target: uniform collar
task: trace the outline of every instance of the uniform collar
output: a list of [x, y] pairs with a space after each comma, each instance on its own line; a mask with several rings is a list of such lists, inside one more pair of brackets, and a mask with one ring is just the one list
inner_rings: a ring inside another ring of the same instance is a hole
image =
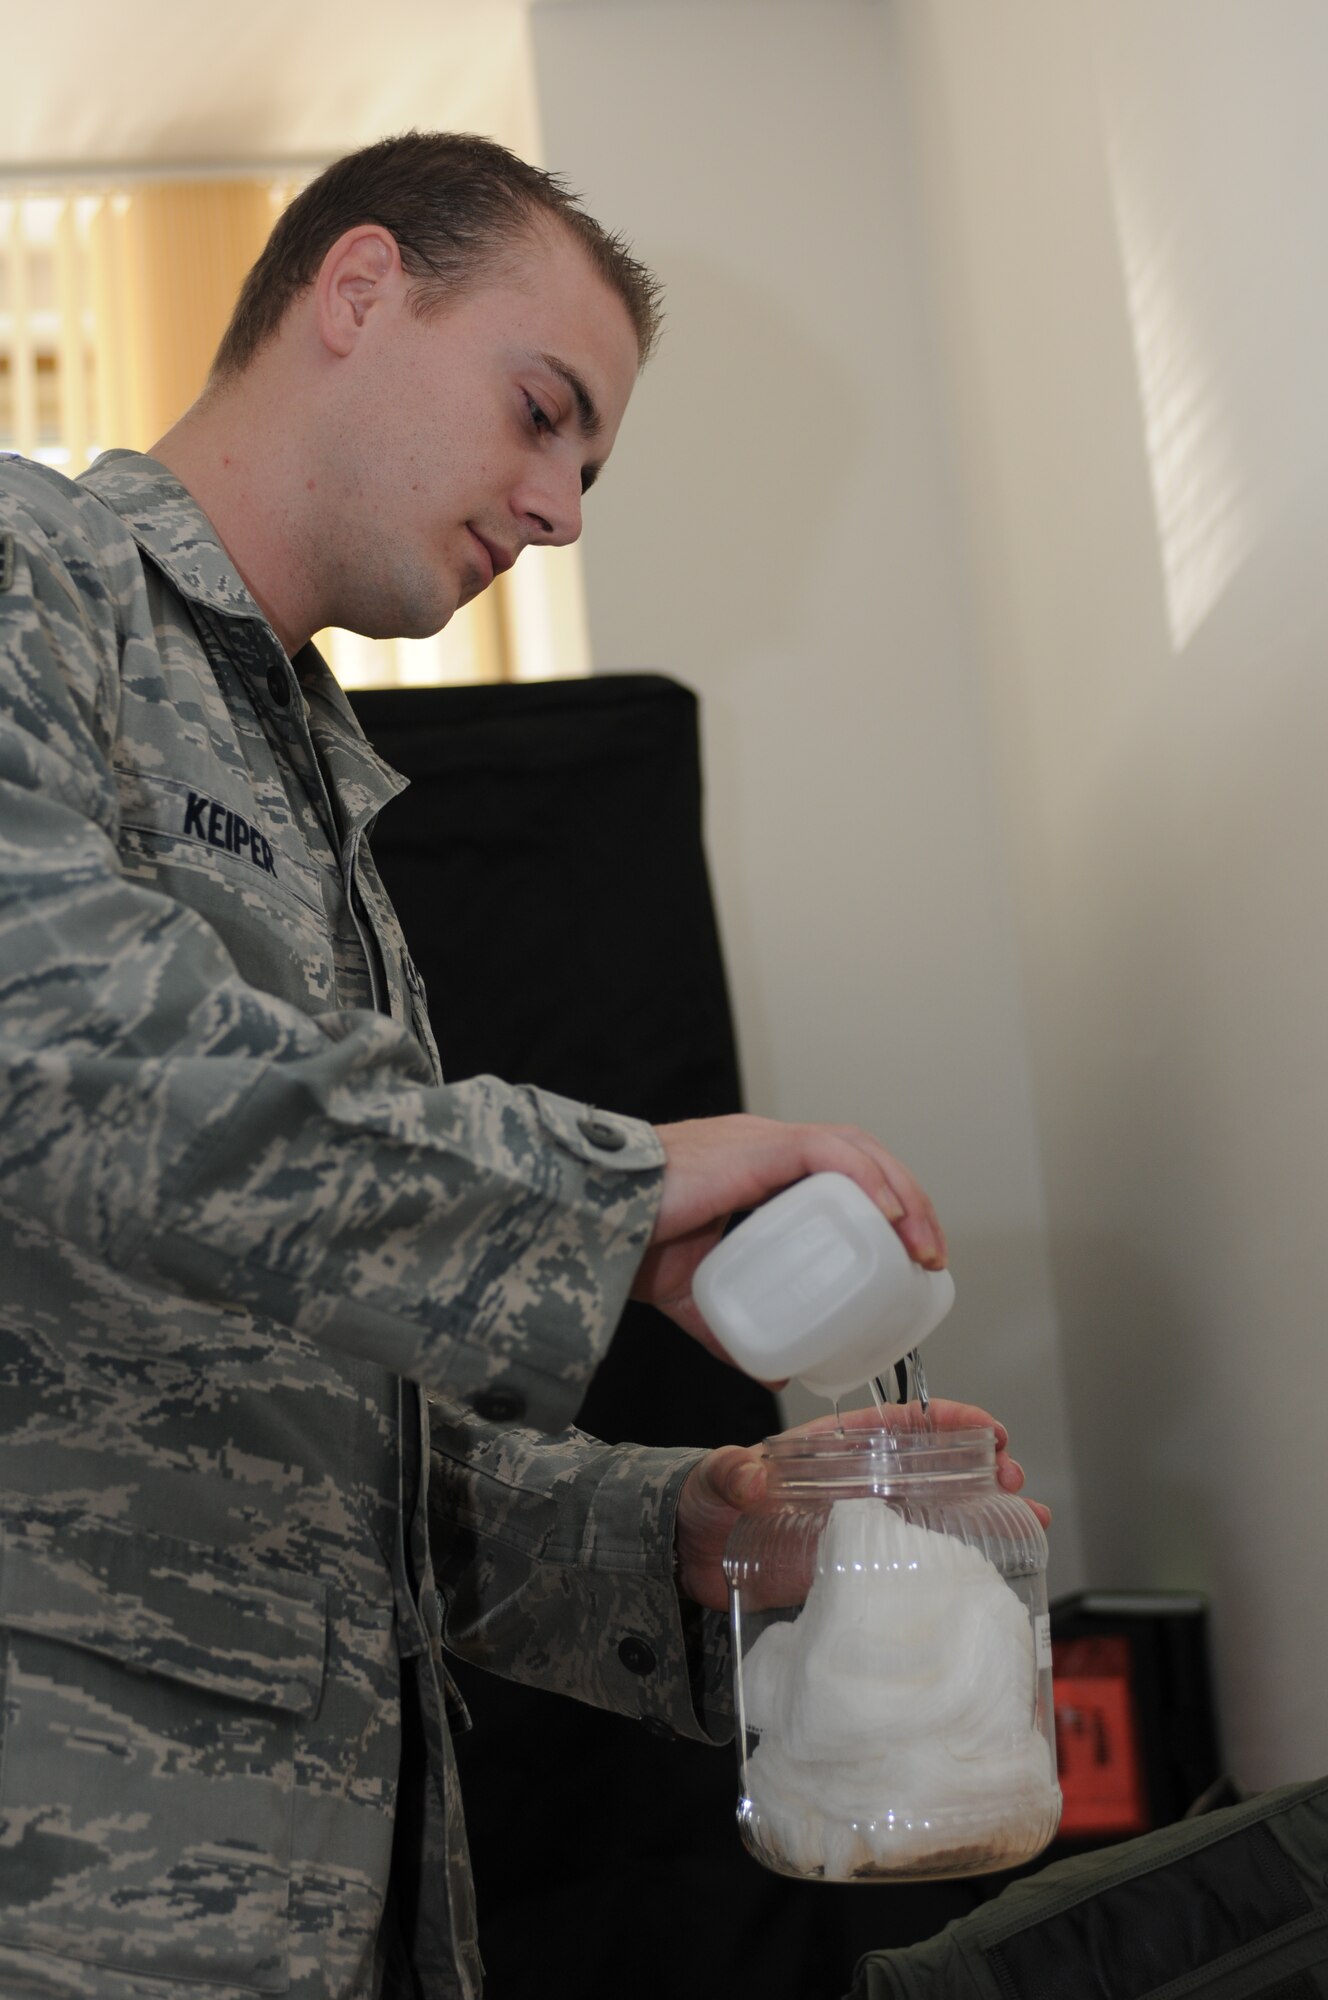
[[[103, 452], [78, 482], [118, 516], [133, 539], [182, 596], [225, 616], [259, 620], [277, 651], [280, 644], [196, 500], [165, 466], [145, 455], [121, 448]], [[333, 765], [351, 824], [361, 824], [408, 782], [381, 759], [368, 743], [341, 688], [311, 642], [297, 654], [296, 672], [309, 706], [309, 719], [325, 760]], [[245, 672], [248, 648], [236, 664]]]
[[311, 641], [297, 655], [293, 663], [304, 694], [311, 733], [338, 792], [350, 826], [366, 824], [382, 806], [406, 788], [409, 781], [378, 755], [369, 741], [341, 687]]
[[129, 534], [182, 594], [226, 615], [265, 618], [196, 500], [164, 465], [142, 454], [117, 448], [102, 454], [78, 481], [121, 518]]

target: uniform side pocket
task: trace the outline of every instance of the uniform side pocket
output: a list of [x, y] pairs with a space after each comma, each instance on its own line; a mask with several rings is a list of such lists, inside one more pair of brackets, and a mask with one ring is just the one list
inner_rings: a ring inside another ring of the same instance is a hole
[[273, 1994], [289, 1986], [287, 1934], [295, 1742], [298, 1717], [315, 1713], [321, 1695], [327, 1616], [318, 1584], [241, 1566], [180, 1540], [85, 1526], [62, 1529], [58, 1540], [23, 1523], [0, 1526], [0, 1638], [4, 1653], [4, 1728], [0, 1773], [0, 1939], [92, 1964]]

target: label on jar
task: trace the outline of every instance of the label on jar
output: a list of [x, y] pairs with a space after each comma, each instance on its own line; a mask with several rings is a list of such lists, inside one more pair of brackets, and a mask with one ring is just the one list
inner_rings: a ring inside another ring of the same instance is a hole
[[1044, 1613], [1034, 1619], [1035, 1653], [1037, 1670], [1053, 1666], [1050, 1617], [1048, 1613]]

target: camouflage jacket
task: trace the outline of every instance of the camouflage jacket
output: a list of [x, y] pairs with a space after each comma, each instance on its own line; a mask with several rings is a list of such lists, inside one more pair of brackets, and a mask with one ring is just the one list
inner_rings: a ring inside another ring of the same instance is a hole
[[[545, 1430], [565, 1424], [617, 1318], [658, 1204], [662, 1152], [650, 1128], [493, 1078], [443, 1085], [420, 988], [365, 843], [374, 815], [403, 782], [378, 761], [312, 647], [292, 666], [196, 505], [152, 460], [113, 452], [80, 481], [0, 458], [0, 1343], [0, 1650], [6, 1678], [0, 1792], [0, 1988], [6, 1995], [249, 1996], [473, 1995], [480, 1975], [446, 1710], [442, 1637], [496, 1665], [699, 1736], [671, 1575], [672, 1503], [695, 1453], [612, 1451], [569, 1432], [553, 1442], [483, 1423], [486, 1392], [516, 1390]], [[403, 1687], [415, 1687], [428, 1767], [393, 1861]], [[439, 1395], [433, 1499], [425, 1422], [413, 1382]]]

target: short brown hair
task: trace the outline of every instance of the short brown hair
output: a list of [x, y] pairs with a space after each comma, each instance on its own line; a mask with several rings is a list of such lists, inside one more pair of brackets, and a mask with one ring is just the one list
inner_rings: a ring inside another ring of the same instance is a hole
[[655, 346], [661, 321], [661, 287], [647, 268], [631, 256], [622, 237], [606, 230], [585, 211], [560, 176], [535, 168], [496, 142], [476, 135], [411, 132], [375, 143], [330, 165], [293, 200], [276, 224], [262, 254], [247, 277], [213, 363], [213, 380], [242, 371], [278, 328], [294, 298], [313, 282], [328, 250], [346, 230], [370, 221], [388, 229], [398, 244], [404, 269], [413, 281], [412, 305], [424, 317], [486, 274], [501, 254], [547, 216], [570, 230], [630, 313], [642, 364]]

